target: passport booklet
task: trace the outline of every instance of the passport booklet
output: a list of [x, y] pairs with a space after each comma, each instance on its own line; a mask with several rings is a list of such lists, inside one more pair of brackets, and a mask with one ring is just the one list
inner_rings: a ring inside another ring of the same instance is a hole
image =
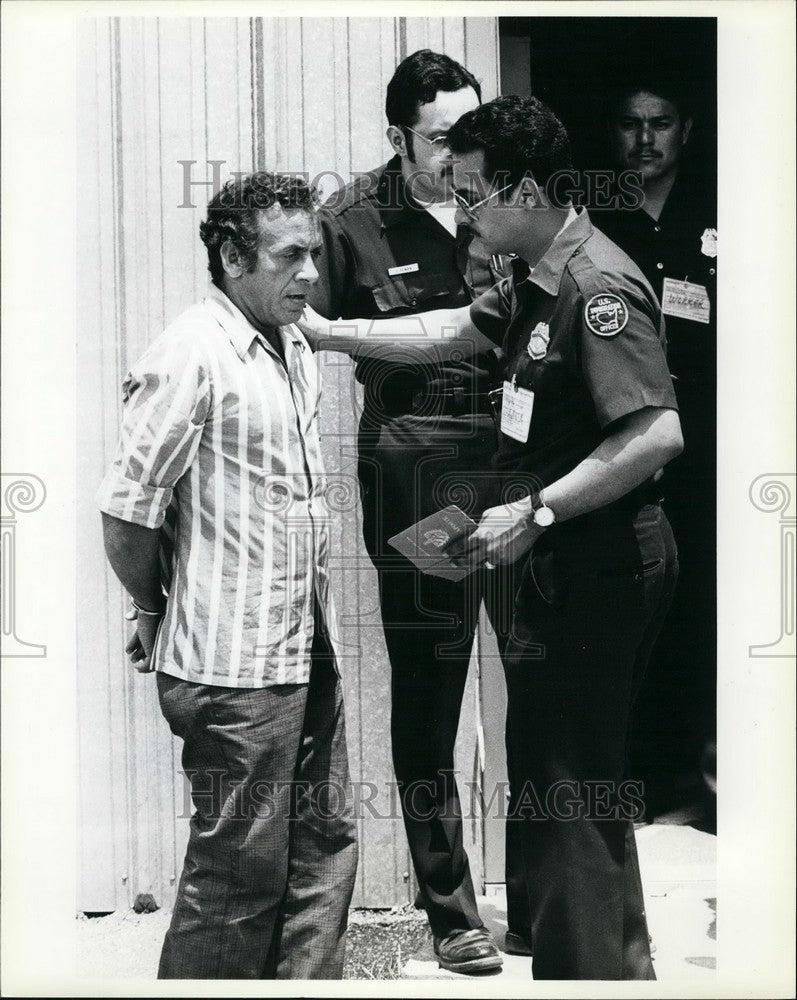
[[456, 538], [472, 533], [477, 526], [476, 522], [455, 505], [451, 505], [410, 526], [389, 539], [388, 543], [424, 573], [457, 582], [463, 579], [473, 571], [469, 568], [457, 566], [443, 550], [444, 546]]

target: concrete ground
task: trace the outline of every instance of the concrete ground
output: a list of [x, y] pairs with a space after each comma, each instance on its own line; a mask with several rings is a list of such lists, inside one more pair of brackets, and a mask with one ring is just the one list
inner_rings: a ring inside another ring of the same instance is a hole
[[[636, 834], [649, 928], [655, 946], [654, 967], [658, 981], [710, 983], [716, 968], [715, 912], [716, 908], [716, 837], [688, 826], [658, 822], [637, 830]], [[431, 946], [427, 946], [410, 958], [404, 969], [404, 979], [463, 979], [461, 975], [438, 968]], [[479, 907], [482, 918], [502, 947], [506, 927], [506, 901], [503, 889], [481, 898]], [[502, 971], [490, 975], [490, 982], [528, 980], [531, 976], [531, 958], [505, 955]]]
[[[637, 840], [649, 926], [656, 948], [654, 965], [659, 981], [709, 983], [714, 974], [716, 950], [715, 937], [715, 837], [684, 824], [686, 818], [679, 816], [637, 830]], [[130, 978], [154, 979], [163, 937], [171, 914], [166, 909], [151, 914], [115, 913], [102, 918], [77, 920], [78, 975], [118, 980]], [[439, 969], [429, 943], [404, 963], [403, 979], [472, 979]], [[505, 896], [501, 890], [480, 898], [480, 912], [501, 946], [506, 928]], [[530, 981], [531, 959], [505, 955], [502, 971], [489, 977], [492, 981]], [[352, 923], [369, 919], [353, 910]]]

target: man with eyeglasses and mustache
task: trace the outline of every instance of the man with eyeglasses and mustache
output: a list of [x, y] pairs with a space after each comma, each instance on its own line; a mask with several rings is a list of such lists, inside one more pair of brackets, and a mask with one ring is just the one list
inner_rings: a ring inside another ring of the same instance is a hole
[[[359, 358], [355, 374], [365, 393], [357, 438], [365, 546], [378, 573], [382, 621], [391, 669], [391, 731], [393, 763], [401, 795], [403, 818], [419, 887], [419, 901], [426, 909], [440, 966], [452, 971], [471, 974], [501, 967], [501, 955], [479, 916], [466, 852], [454, 766], [454, 749], [485, 574], [458, 583], [422, 574], [387, 543], [389, 538], [453, 502], [474, 518], [495, 502], [490, 464], [497, 443], [488, 393], [496, 384], [498, 361], [495, 349], [439, 363], [406, 347], [380, 359]], [[425, 49], [408, 56], [397, 68], [386, 90], [387, 137], [396, 155], [384, 166], [360, 177], [328, 200], [320, 215], [325, 251], [319, 263], [320, 279], [309, 295], [310, 305], [330, 320], [358, 317], [385, 318], [465, 306], [504, 276], [506, 260], [489, 252], [464, 225], [456, 225], [445, 136], [462, 114], [480, 106], [480, 85], [470, 72], [448, 56]], [[505, 948], [528, 954], [529, 923], [516, 847], [507, 843], [508, 931]]]
[[[521, 841], [532, 931], [534, 979], [654, 980], [633, 825], [640, 804], [638, 784], [627, 780], [626, 755], [631, 710], [677, 582], [677, 556], [671, 530], [659, 503], [658, 472], [683, 446], [666, 349], [661, 310], [652, 289], [628, 256], [593, 226], [587, 213], [560, 196], [557, 179], [572, 173], [568, 135], [556, 117], [541, 101], [505, 95], [464, 115], [448, 133], [460, 218], [495, 252], [515, 254], [511, 275], [464, 308], [439, 310], [425, 316], [426, 348], [431, 355], [479, 350], [500, 342], [505, 354], [500, 438], [494, 468], [502, 489], [499, 503], [484, 512], [475, 531], [447, 545], [447, 553], [465, 568], [494, 567], [495, 574], [519, 581], [504, 592], [512, 610], [512, 628], [501, 651], [507, 683], [509, 727], [508, 766], [514, 801], [507, 824], [516, 827]], [[300, 326], [317, 348], [381, 352], [407, 339], [406, 323], [350, 320], [348, 337], [306, 310]], [[416, 330], [414, 344], [422, 351], [424, 337]]]

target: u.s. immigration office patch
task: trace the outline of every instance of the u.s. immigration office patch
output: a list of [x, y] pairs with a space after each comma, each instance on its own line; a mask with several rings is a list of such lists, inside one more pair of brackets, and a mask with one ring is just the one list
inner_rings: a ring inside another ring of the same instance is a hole
[[586, 303], [584, 313], [586, 323], [591, 332], [601, 337], [613, 337], [622, 331], [628, 322], [629, 316], [628, 307], [619, 295], [607, 292], [594, 295]]

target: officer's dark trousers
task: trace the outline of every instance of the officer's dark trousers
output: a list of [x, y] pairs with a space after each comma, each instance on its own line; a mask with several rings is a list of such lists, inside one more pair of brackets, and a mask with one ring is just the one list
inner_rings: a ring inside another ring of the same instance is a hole
[[534, 979], [654, 979], [632, 821], [641, 812], [640, 787], [628, 782], [626, 767], [629, 717], [653, 643], [667, 613], [677, 579], [677, 557], [670, 527], [659, 506], [646, 506], [636, 513], [599, 512], [550, 529], [540, 538], [525, 566], [516, 599], [513, 629], [504, 652], [507, 683], [511, 757], [509, 767], [515, 817], [508, 820], [520, 829], [534, 946]]
[[[379, 574], [384, 632], [392, 670], [391, 734], [394, 766], [407, 836], [418, 884], [433, 933], [442, 936], [454, 930], [481, 927], [467, 855], [463, 846], [463, 811], [470, 818], [478, 808], [473, 787], [468, 786], [461, 802], [455, 773], [454, 750], [481, 594], [479, 573], [458, 584], [419, 573], [401, 559], [389, 568], [380, 563]], [[516, 877], [510, 890], [509, 925], [523, 935], [529, 931], [524, 882]], [[513, 870], [519, 869], [520, 845], [512, 827], [506, 855], [514, 860]]]
[[158, 673], [160, 706], [173, 732], [183, 739], [183, 770], [189, 779], [195, 812], [191, 820], [189, 841], [171, 924], [161, 954], [159, 978], [202, 979], [341, 978], [343, 968], [346, 926], [357, 861], [357, 844], [349, 778], [340, 683], [326, 642], [316, 633], [310, 684], [288, 684], [252, 690], [199, 685]]
[[[481, 927], [467, 856], [463, 846], [463, 808], [473, 816], [472, 789], [461, 804], [455, 775], [454, 750], [483, 583], [478, 573], [457, 584], [421, 573], [386, 543], [389, 537], [450, 503], [456, 503], [477, 520], [481, 510], [495, 502], [495, 478], [490, 463], [495, 447], [495, 429], [490, 415], [480, 414], [466, 418], [436, 417], [425, 423], [401, 418], [378, 429], [378, 448], [361, 427], [359, 476], [362, 488], [364, 541], [378, 573], [384, 634], [391, 667], [391, 732], [393, 760], [408, 841], [421, 896], [434, 934], [442, 937], [454, 930]], [[519, 847], [513, 828], [507, 838], [508, 924], [516, 933], [529, 934], [529, 922]]]

